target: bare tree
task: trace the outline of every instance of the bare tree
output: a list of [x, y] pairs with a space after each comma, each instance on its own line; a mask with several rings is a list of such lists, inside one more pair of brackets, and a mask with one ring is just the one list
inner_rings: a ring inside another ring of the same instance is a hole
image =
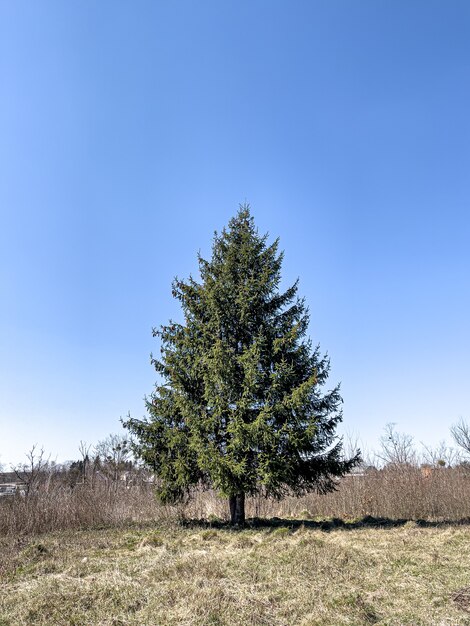
[[343, 459], [346, 460], [354, 457], [359, 454], [361, 457], [360, 461], [356, 467], [356, 470], [362, 471], [364, 465], [364, 458], [361, 451], [363, 447], [359, 437], [358, 433], [352, 430], [346, 430], [342, 437], [342, 443]]
[[37, 444], [34, 444], [30, 450], [26, 454], [27, 461], [24, 463], [12, 468], [18, 480], [25, 485], [25, 493], [27, 496], [37, 489], [41, 480], [44, 476], [49, 466], [49, 457], [45, 459], [45, 453], [43, 448], [37, 451]]
[[115, 434], [110, 435], [97, 443], [94, 449], [95, 454], [100, 460], [102, 470], [105, 475], [114, 482], [117, 482], [122, 471], [126, 469], [126, 464], [130, 461], [131, 455], [130, 442], [128, 438], [123, 435]]
[[80, 441], [79, 447], [79, 451], [81, 458], [80, 460], [81, 464], [82, 481], [85, 482], [87, 481], [88, 471], [90, 464], [90, 451], [92, 446], [81, 440]]
[[387, 465], [415, 465], [417, 462], [417, 457], [413, 437], [407, 434], [398, 432], [395, 429], [396, 424], [390, 423], [384, 427], [385, 434], [380, 439], [380, 450], [376, 454], [378, 458]]
[[428, 446], [423, 443], [421, 444], [423, 448], [423, 462], [435, 467], [452, 467], [460, 462], [460, 455], [459, 451], [452, 447], [448, 446], [446, 442], [443, 440], [435, 447]]
[[470, 455], [470, 425], [461, 418], [460, 418], [458, 422], [451, 427], [450, 430], [452, 436], [455, 442], [463, 451], [465, 455]]

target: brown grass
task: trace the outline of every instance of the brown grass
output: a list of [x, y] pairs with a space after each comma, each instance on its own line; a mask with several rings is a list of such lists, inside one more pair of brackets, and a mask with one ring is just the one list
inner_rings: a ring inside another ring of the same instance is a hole
[[[281, 501], [274, 501], [260, 496], [247, 499], [247, 516], [253, 518], [286, 518], [309, 519], [332, 517], [354, 519], [369, 516], [392, 519], [457, 521], [470, 518], [470, 471], [464, 467], [432, 469], [426, 472], [414, 467], [397, 467], [379, 471], [373, 470], [362, 476], [347, 476], [340, 482], [337, 491], [324, 495], [310, 494], [301, 498], [288, 497]], [[138, 522], [157, 522], [186, 519], [226, 520], [228, 512], [227, 502], [212, 493], [195, 492], [189, 502], [175, 507], [158, 505], [152, 486], [145, 483], [131, 487], [118, 483], [81, 484], [72, 489], [55, 482], [48, 487], [26, 497], [0, 498], [0, 535], [24, 535], [57, 530], [91, 528], [122, 525]]]
[[0, 626], [240, 626], [330, 626], [379, 624], [393, 626], [470, 626], [469, 599], [470, 567], [470, 474], [465, 468], [437, 469], [424, 473], [419, 468], [401, 467], [343, 479], [337, 491], [322, 497], [314, 494], [277, 502], [260, 497], [247, 500], [247, 515], [253, 519], [245, 531], [230, 530], [224, 522], [227, 517], [227, 502], [211, 493], [195, 493], [190, 502], [177, 507], [159, 506], [150, 485], [127, 488], [125, 484], [102, 483], [77, 485], [73, 490], [57, 483], [27, 497], [3, 498], [0, 502]]
[[286, 527], [240, 530], [188, 527], [155, 527], [58, 532], [19, 540], [0, 540], [3, 567], [0, 571], [0, 625], [5, 626], [239, 626], [332, 626], [377, 624], [393, 626], [464, 626], [470, 624], [470, 616], [454, 599], [459, 590], [470, 584], [470, 527], [445, 525], [427, 529], [411, 522], [396, 528], [340, 528], [329, 532], [302, 527], [294, 531]]
[[142, 485], [138, 487], [127, 489], [125, 485], [99, 484], [93, 485], [89, 484], [79, 485], [72, 489], [59, 485], [55, 485], [47, 490], [41, 490], [27, 496], [3, 497], [0, 501], [0, 534], [10, 535], [29, 534], [58, 530], [92, 528], [103, 526], [114, 526], [147, 520], [160, 521], [169, 516], [175, 517], [174, 508], [163, 507], [157, 503], [153, 487]]
[[[402, 467], [397, 466], [382, 470], [372, 470], [361, 476], [347, 476], [339, 482], [337, 490], [325, 495], [311, 493], [303, 497], [287, 497], [282, 500], [277, 501], [259, 496], [247, 499], [247, 517], [264, 519], [275, 517], [293, 519], [309, 519], [334, 517], [345, 519], [356, 519], [368, 516], [392, 519], [447, 521], [457, 521], [470, 518], [470, 470], [463, 467], [453, 468], [432, 468], [426, 472], [419, 468], [410, 466]], [[227, 504], [225, 500], [217, 497], [211, 493], [196, 493], [187, 505], [178, 509], [178, 516], [195, 519], [227, 519]]]

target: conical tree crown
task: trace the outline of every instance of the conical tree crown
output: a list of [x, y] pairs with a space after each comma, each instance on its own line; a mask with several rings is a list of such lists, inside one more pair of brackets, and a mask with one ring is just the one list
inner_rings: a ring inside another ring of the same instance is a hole
[[157, 385], [147, 404], [149, 416], [146, 420], [129, 419], [126, 425], [138, 438], [137, 452], [161, 477], [161, 498], [174, 501], [196, 484], [211, 486], [225, 496], [262, 491], [278, 498], [288, 492], [300, 494], [313, 489], [324, 492], [334, 489], [334, 479], [349, 471], [359, 459], [342, 460], [340, 442], [336, 441], [335, 429], [341, 419], [339, 386], [325, 393], [320, 392], [329, 372], [329, 362], [307, 338], [308, 313], [304, 300], [297, 296], [297, 282], [283, 293], [279, 289], [283, 254], [278, 251], [278, 239], [268, 246], [267, 235], [259, 236], [248, 206], [242, 206], [227, 228], [214, 236], [211, 260], [199, 258], [200, 280], [173, 281], [173, 294], [181, 303], [184, 319], [181, 324], [171, 322], [153, 333], [161, 339], [161, 358], [152, 360], [164, 383]]

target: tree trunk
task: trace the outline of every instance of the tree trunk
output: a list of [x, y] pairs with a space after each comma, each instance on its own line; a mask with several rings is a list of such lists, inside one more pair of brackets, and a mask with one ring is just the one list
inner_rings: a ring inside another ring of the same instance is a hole
[[230, 514], [231, 520], [231, 525], [240, 527], [245, 525], [245, 493], [240, 493], [230, 496], [229, 499]]

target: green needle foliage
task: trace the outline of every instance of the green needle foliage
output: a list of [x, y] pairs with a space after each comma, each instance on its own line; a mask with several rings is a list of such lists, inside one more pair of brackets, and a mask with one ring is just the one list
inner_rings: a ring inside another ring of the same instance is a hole
[[322, 394], [321, 389], [328, 377], [330, 363], [306, 336], [309, 318], [305, 302], [297, 296], [297, 282], [283, 293], [279, 291], [283, 253], [278, 251], [279, 239], [268, 245], [267, 235], [259, 236], [248, 206], [242, 206], [227, 228], [214, 236], [211, 261], [199, 257], [200, 283], [191, 277], [186, 282], [175, 278], [172, 295], [180, 301], [185, 323], [171, 322], [153, 333], [161, 342], [161, 359], [151, 359], [161, 379], [147, 402], [148, 417], [143, 420], [129, 418], [125, 425], [136, 438], [136, 453], [159, 475], [159, 497], [166, 502], [180, 500], [196, 485], [214, 489], [229, 499], [232, 523], [244, 523], [244, 497], [260, 492], [279, 499], [287, 493], [302, 494], [314, 490], [325, 493], [334, 489], [335, 479], [350, 471], [359, 459], [358, 454], [350, 460], [343, 459], [341, 442], [335, 435], [336, 427], [342, 418], [339, 386]]

